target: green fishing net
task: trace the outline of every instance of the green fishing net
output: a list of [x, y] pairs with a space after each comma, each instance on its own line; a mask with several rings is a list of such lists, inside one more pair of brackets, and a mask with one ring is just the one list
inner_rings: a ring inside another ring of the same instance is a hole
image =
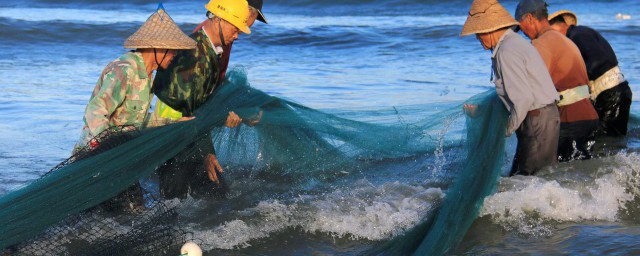
[[[353, 111], [327, 113], [267, 94], [250, 86], [244, 69], [234, 69], [227, 74], [227, 79], [196, 112], [194, 120], [152, 128], [129, 127], [112, 129], [102, 136], [100, 149], [81, 151], [36, 181], [0, 198], [0, 247], [17, 254], [86, 255], [174, 255], [182, 243], [191, 240], [205, 242], [184, 228], [193, 225], [206, 226], [212, 223], [198, 223], [197, 219], [178, 219], [178, 210], [186, 208], [228, 207], [237, 201], [250, 203], [271, 198], [288, 198], [329, 188], [333, 184], [347, 186], [358, 177], [371, 174], [382, 175], [395, 168], [426, 169], [447, 154], [451, 159], [444, 170], [432, 169], [427, 182], [441, 186], [447, 195], [433, 210], [424, 213], [424, 220], [417, 226], [369, 253], [374, 254], [406, 254], [435, 255], [444, 253], [460, 241], [475, 218], [484, 197], [493, 190], [498, 178], [504, 154], [504, 138], [507, 114], [494, 92], [478, 95], [468, 101], [480, 107], [474, 117], [463, 115], [461, 104], [439, 104], [440, 110], [411, 108], [393, 110], [393, 114], [378, 118], [381, 112]], [[234, 202], [225, 201], [225, 191], [207, 206], [190, 197], [180, 200], [165, 200], [157, 190], [157, 170], [175, 157], [201, 159], [198, 143], [211, 143], [215, 145], [216, 154], [228, 173], [238, 182], [249, 177], [269, 181], [245, 190], [245, 195], [234, 195]], [[260, 123], [252, 127], [245, 125], [232, 129], [222, 127], [229, 111], [234, 111], [244, 119], [260, 119]], [[123, 211], [109, 210], [110, 202], [124, 202]], [[138, 204], [127, 196], [143, 198]], [[443, 151], [443, 145], [448, 145], [447, 153]]]

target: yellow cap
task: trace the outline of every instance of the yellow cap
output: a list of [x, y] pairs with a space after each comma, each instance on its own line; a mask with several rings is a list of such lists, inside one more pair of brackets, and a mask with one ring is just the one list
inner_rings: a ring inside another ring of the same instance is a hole
[[205, 8], [216, 16], [230, 23], [236, 27], [244, 33], [249, 34], [252, 32], [247, 24], [247, 22], [249, 15], [249, 6], [247, 0], [210, 0], [210, 2], [205, 5]]

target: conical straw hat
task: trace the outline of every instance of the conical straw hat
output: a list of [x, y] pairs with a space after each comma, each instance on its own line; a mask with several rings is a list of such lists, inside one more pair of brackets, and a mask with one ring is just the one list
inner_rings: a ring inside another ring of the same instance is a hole
[[577, 16], [576, 14], [570, 11], [566, 10], [561, 10], [549, 15], [548, 20], [550, 21], [555, 18], [561, 15], [567, 25], [577, 25], [577, 20], [578, 22]]
[[472, 4], [466, 21], [461, 32], [460, 36], [465, 36], [473, 34], [478, 34], [492, 32], [502, 28], [513, 26], [519, 24], [501, 4], [496, 0], [474, 0]]
[[185, 34], [175, 23], [162, 7], [159, 7], [157, 11], [151, 15], [143, 25], [131, 36], [125, 40], [124, 47], [134, 49], [154, 48], [159, 49], [194, 49], [196, 46], [196, 42]]

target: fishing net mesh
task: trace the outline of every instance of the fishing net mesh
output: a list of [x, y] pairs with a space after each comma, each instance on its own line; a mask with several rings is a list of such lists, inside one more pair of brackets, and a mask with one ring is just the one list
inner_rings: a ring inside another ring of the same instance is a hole
[[[507, 113], [493, 91], [479, 95], [466, 102], [479, 106], [473, 117], [463, 114], [461, 104], [450, 104], [438, 111], [432, 111], [408, 122], [399, 114], [396, 119], [375, 119], [375, 112], [367, 114], [373, 122], [357, 121], [345, 118], [347, 111], [340, 115], [322, 112], [265, 93], [250, 86], [244, 69], [234, 69], [228, 73], [226, 82], [217, 89], [208, 101], [196, 111], [194, 120], [151, 128], [125, 127], [114, 128], [97, 138], [101, 145], [95, 149], [83, 149], [32, 183], [0, 198], [0, 247], [18, 255], [175, 255], [185, 241], [205, 242], [184, 228], [194, 224], [204, 226], [212, 224], [178, 218], [179, 212], [186, 207], [200, 207], [192, 197], [168, 200], [159, 192], [157, 171], [173, 160], [174, 170], [179, 170], [184, 162], [202, 162], [201, 144], [214, 144], [217, 158], [225, 165], [226, 173], [241, 173], [246, 177], [278, 177], [279, 183], [267, 184], [255, 190], [270, 190], [264, 197], [280, 197], [314, 189], [320, 184], [336, 183], [355, 175], [375, 171], [374, 166], [387, 165], [426, 155], [437, 157], [442, 154], [442, 144], [457, 145], [457, 160], [450, 169], [451, 173], [433, 176], [446, 190], [446, 197], [435, 210], [425, 214], [424, 221], [413, 229], [372, 250], [371, 254], [407, 254], [434, 255], [444, 253], [460, 241], [476, 215], [484, 197], [494, 189], [502, 164]], [[233, 111], [245, 120], [260, 120], [256, 126], [243, 125], [233, 130], [223, 127], [229, 111]], [[412, 168], [418, 169], [434, 163], [417, 160]], [[211, 186], [211, 190], [221, 190], [224, 186]], [[408, 110], [409, 115], [423, 112]]]

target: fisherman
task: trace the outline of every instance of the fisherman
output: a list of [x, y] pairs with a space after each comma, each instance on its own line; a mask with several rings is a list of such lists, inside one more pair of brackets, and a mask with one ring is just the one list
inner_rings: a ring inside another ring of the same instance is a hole
[[[263, 23], [268, 24], [268, 23], [262, 11], [263, 1], [261, 0], [248, 0], [248, 2], [250, 13], [247, 23], [248, 27], [251, 28], [255, 22], [257, 20]], [[224, 49], [220, 58], [220, 81], [224, 80], [228, 66], [230, 58], [231, 50], [234, 42], [232, 42], [222, 48]], [[193, 33], [195, 33], [202, 29], [202, 26], [207, 23], [207, 19], [204, 21], [194, 29]]]
[[[139, 128], [159, 125], [161, 120], [153, 120], [152, 115], [148, 113], [153, 96], [152, 91], [152, 79], [154, 71], [167, 68], [176, 54], [176, 50], [195, 49], [196, 42], [183, 33], [160, 4], [157, 11], [151, 15], [143, 25], [123, 43], [125, 48], [134, 49], [109, 64], [102, 72], [87, 106], [85, 111], [81, 142], [74, 149], [74, 153], [92, 151], [99, 147], [103, 139], [108, 139], [112, 129], [125, 126]], [[138, 183], [114, 198], [102, 204], [108, 210], [125, 209], [129, 208], [134, 211], [143, 207], [142, 198], [142, 191]], [[189, 117], [177, 119], [178, 122], [193, 119]]]
[[589, 80], [590, 94], [591, 99], [600, 119], [599, 128], [599, 133], [605, 135], [614, 137], [625, 136], [627, 132], [627, 127], [632, 99], [632, 92], [618, 65], [618, 60], [611, 46], [605, 38], [595, 30], [589, 27], [577, 25], [577, 17], [575, 13], [566, 10], [562, 10], [548, 16], [552, 28], [571, 39], [577, 46], [585, 62]]
[[519, 21], [521, 30], [532, 40], [532, 44], [537, 49], [548, 69], [556, 89], [560, 95], [559, 107], [561, 122], [560, 134], [558, 146], [558, 156], [560, 161], [567, 161], [577, 159], [591, 159], [591, 149], [594, 143], [594, 139], [598, 126], [598, 115], [590, 101], [590, 97], [588, 83], [589, 81], [585, 64], [578, 48], [572, 41], [560, 33], [552, 29], [548, 21], [547, 3], [543, 0], [521, 0], [517, 7], [515, 18]]
[[[203, 104], [215, 91], [221, 83], [223, 79], [222, 67], [227, 65], [228, 57], [224, 60], [224, 52], [237, 38], [240, 31], [247, 34], [251, 33], [248, 23], [250, 19], [251, 11], [246, 0], [212, 0], [205, 6], [207, 18], [203, 23], [200, 29], [190, 36], [198, 43], [194, 51], [181, 51], [176, 57], [174, 62], [165, 70], [158, 73], [158, 78], [154, 82], [154, 92], [161, 101], [155, 114], [161, 118], [179, 118], [183, 116], [193, 116], [195, 110]], [[164, 198], [184, 198], [188, 195], [196, 197], [208, 196], [217, 194], [216, 188], [221, 184], [219, 178], [223, 170], [216, 157], [210, 134], [199, 140], [177, 156], [166, 163], [158, 171], [160, 178], [160, 191]], [[230, 112], [224, 125], [233, 129], [243, 122], [249, 124], [255, 124], [256, 120], [242, 120], [235, 112]], [[254, 22], [258, 15], [257, 11], [255, 15]]]
[[[162, 69], [168, 67], [175, 55], [177, 50], [194, 49], [196, 45], [195, 41], [184, 34], [166, 12], [161, 4], [157, 11], [149, 17], [147, 21], [131, 36], [124, 42], [124, 47], [135, 50], [126, 53], [111, 63], [103, 70], [85, 110], [81, 142], [78, 145], [77, 149], [87, 146], [92, 149], [99, 146], [99, 142], [96, 138], [104, 131], [112, 127], [130, 126], [139, 127], [154, 122], [148, 112], [153, 96], [151, 89], [153, 72], [158, 69]], [[186, 120], [191, 118], [182, 118]]]
[[[496, 0], [474, 0], [460, 36], [475, 34], [485, 50], [492, 50], [492, 80], [496, 87], [496, 92], [510, 114], [506, 132], [506, 136], [510, 136], [515, 130], [518, 140], [518, 144], [511, 171], [511, 175], [532, 175], [544, 167], [556, 163], [557, 159], [556, 155], [560, 122], [558, 109], [555, 105], [559, 97], [554, 87], [550, 76], [542, 59], [533, 46], [511, 29], [519, 23]], [[470, 105], [465, 105], [465, 110], [473, 112], [476, 106]]]
[[[250, 29], [257, 19], [258, 20], [268, 25], [266, 18], [262, 12], [263, 0], [248, 0], [248, 2], [250, 13], [247, 21], [247, 25]], [[219, 54], [219, 69], [220, 69], [218, 81], [217, 80], [218, 85], [224, 80], [228, 66], [232, 47], [234, 40], [222, 48], [221, 54]], [[170, 119], [175, 120], [182, 117], [182, 112], [173, 109], [161, 101], [158, 101], [157, 106], [154, 111], [154, 115], [161, 119]], [[194, 29], [193, 34], [199, 33], [205, 25], [210, 23], [210, 18], [211, 12], [207, 10], [206, 14], [207, 18]], [[212, 75], [216, 75], [216, 70], [211, 70]], [[205, 44], [210, 42], [202, 41], [198, 44]]]

